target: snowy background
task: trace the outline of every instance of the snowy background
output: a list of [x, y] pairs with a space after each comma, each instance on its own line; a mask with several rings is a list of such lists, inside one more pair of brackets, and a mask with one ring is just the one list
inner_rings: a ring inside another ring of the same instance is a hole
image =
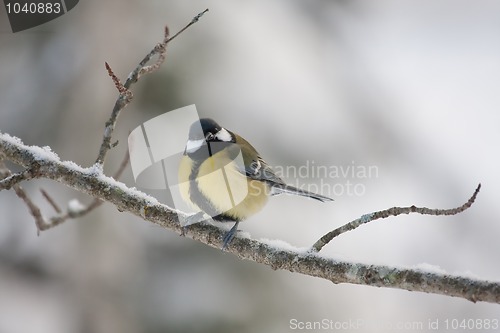
[[[22, 138], [25, 143], [51, 147], [62, 158], [89, 167], [96, 158], [104, 125], [118, 95], [103, 66], [107, 60], [119, 77], [124, 78], [161, 38], [165, 23], [174, 33], [206, 7], [211, 11], [168, 47], [167, 61], [159, 72], [146, 76], [133, 89], [135, 99], [121, 115], [114, 138], [121, 143], [110, 153], [105, 172], [112, 175], [124, 154], [128, 132], [157, 114], [195, 103], [199, 112], [247, 138], [271, 165], [299, 167], [308, 163], [330, 167], [377, 166], [377, 177], [286, 178], [292, 184], [328, 184], [322, 194], [334, 196], [335, 202], [326, 204], [291, 196], [274, 197], [263, 211], [239, 226], [255, 238], [279, 239], [298, 247], [309, 246], [325, 233], [366, 213], [395, 206], [415, 205], [445, 208], [457, 207], [468, 199], [479, 182], [484, 185], [475, 204], [467, 212], [454, 217], [404, 216], [374, 222], [342, 236], [323, 249], [325, 255], [343, 260], [400, 266], [433, 265], [451, 273], [474, 275], [484, 279], [500, 280], [499, 166], [500, 120], [500, 1], [297, 1], [110, 1], [83, 0], [69, 13], [45, 25], [15, 34], [11, 33], [4, 7], [0, 5], [0, 130]], [[11, 192], [0, 192], [0, 332], [54, 332], [288, 332], [293, 319], [305, 322], [325, 319], [341, 322], [363, 320], [377, 326], [356, 331], [387, 332], [405, 331], [400, 326], [456, 319], [500, 319], [499, 306], [434, 295], [351, 285], [335, 285], [327, 281], [282, 271], [239, 259], [190, 240], [105, 205], [82, 219], [70, 221], [37, 237], [35, 224], [22, 202]], [[39, 193], [40, 186], [50, 192], [61, 205], [75, 197], [85, 204], [91, 200], [51, 181], [34, 181], [23, 185], [49, 216], [52, 212]], [[349, 181], [365, 189], [362, 195], [327, 192]], [[134, 187], [129, 169], [122, 181]]]

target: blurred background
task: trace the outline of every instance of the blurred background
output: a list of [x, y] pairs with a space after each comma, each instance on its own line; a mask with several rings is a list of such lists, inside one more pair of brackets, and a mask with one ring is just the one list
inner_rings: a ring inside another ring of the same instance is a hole
[[[323, 234], [366, 213], [395, 206], [417, 205], [435, 208], [452, 208], [466, 202], [480, 181], [483, 186], [476, 203], [464, 213], [453, 217], [403, 216], [377, 221], [338, 238], [324, 249], [324, 256], [359, 262], [411, 267], [423, 264], [437, 266], [451, 273], [500, 281], [499, 165], [500, 119], [500, 3], [496, 1], [336, 1], [260, 0], [244, 1], [82, 1], [66, 15], [36, 28], [12, 34], [4, 7], [0, 5], [0, 130], [22, 138], [25, 143], [51, 147], [62, 158], [88, 167], [95, 161], [104, 126], [118, 95], [103, 66], [106, 60], [122, 80], [157, 42], [161, 41], [165, 23], [173, 34], [208, 6], [210, 12], [168, 46], [167, 61], [159, 71], [145, 77], [132, 88], [135, 98], [121, 115], [114, 137], [120, 144], [111, 151], [105, 170], [111, 176], [124, 156], [128, 133], [148, 119], [185, 105], [196, 104], [199, 115], [212, 117], [251, 141], [269, 163], [276, 166], [326, 166], [331, 170], [344, 170], [348, 173], [324, 177], [283, 175], [289, 183], [322, 186], [321, 193], [333, 196], [336, 202], [325, 204], [290, 196], [274, 197], [263, 211], [239, 226], [255, 239], [279, 239], [298, 247], [310, 246]], [[426, 329], [429, 321], [460, 319], [500, 319], [498, 306], [435, 295], [353, 285], [334, 285], [328, 281], [272, 269], [208, 247], [117, 210], [108, 203], [82, 219], [69, 221], [38, 236], [32, 217], [13, 191], [0, 193], [0, 333], [64, 332], [288, 332], [294, 319], [302, 322], [326, 319], [341, 323], [360, 320], [371, 325], [357, 331], [386, 332]], [[73, 197], [87, 204], [91, 199], [56, 183], [42, 180], [22, 184], [48, 217], [53, 213], [38, 189], [47, 189], [62, 207]], [[135, 185], [129, 168], [121, 180], [131, 187]], [[372, 166], [378, 171], [363, 175], [357, 172]]]

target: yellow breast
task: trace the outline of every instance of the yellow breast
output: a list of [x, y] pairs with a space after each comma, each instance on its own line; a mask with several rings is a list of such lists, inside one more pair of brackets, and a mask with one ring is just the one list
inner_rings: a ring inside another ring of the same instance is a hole
[[[268, 185], [263, 182], [249, 179], [246, 175], [242, 174], [235, 161], [221, 154], [217, 153], [210, 158], [206, 160], [199, 166], [198, 170], [194, 170], [192, 160], [185, 155], [182, 160], [179, 171], [180, 190], [183, 199], [191, 205], [197, 207], [196, 203], [192, 202], [190, 194], [190, 186], [192, 183], [196, 185], [203, 196], [212, 203], [218, 213], [234, 220], [243, 220], [256, 213], [261, 210], [267, 201], [269, 192]], [[191, 173], [198, 171], [194, 183], [189, 178]]]

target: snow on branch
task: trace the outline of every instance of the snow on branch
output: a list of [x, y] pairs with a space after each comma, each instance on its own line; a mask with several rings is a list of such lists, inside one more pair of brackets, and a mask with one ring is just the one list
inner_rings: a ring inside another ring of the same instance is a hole
[[[474, 302], [479, 301], [500, 303], [500, 283], [450, 275], [442, 272], [374, 265], [341, 261], [324, 257], [314, 252], [289, 246], [283, 246], [283, 242], [259, 241], [244, 237], [236, 237], [226, 250], [241, 258], [265, 264], [275, 269], [281, 269], [326, 279], [336, 283], [350, 283], [393, 288], [439, 294], [464, 298]], [[154, 198], [104, 175], [101, 168], [96, 165], [87, 168], [83, 168], [70, 161], [61, 161], [54, 153], [35, 146], [26, 146], [18, 139], [0, 132], [0, 154], [6, 159], [28, 169], [35, 165], [37, 170], [33, 178], [45, 178], [54, 180], [97, 199], [111, 203], [121, 212], [128, 212], [180, 234], [184, 232], [178, 218], [186, 215], [159, 202]], [[201, 223], [190, 226], [185, 232], [186, 236], [216, 248], [221, 248], [223, 237], [226, 231], [210, 224]]]

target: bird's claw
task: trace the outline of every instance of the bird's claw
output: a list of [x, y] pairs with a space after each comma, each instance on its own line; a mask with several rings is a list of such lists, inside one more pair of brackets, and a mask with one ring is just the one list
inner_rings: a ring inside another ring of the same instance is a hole
[[224, 251], [226, 250], [228, 246], [235, 236], [238, 230], [237, 229], [239, 222], [236, 222], [230, 230], [224, 235], [223, 240], [223, 245], [221, 250]]

